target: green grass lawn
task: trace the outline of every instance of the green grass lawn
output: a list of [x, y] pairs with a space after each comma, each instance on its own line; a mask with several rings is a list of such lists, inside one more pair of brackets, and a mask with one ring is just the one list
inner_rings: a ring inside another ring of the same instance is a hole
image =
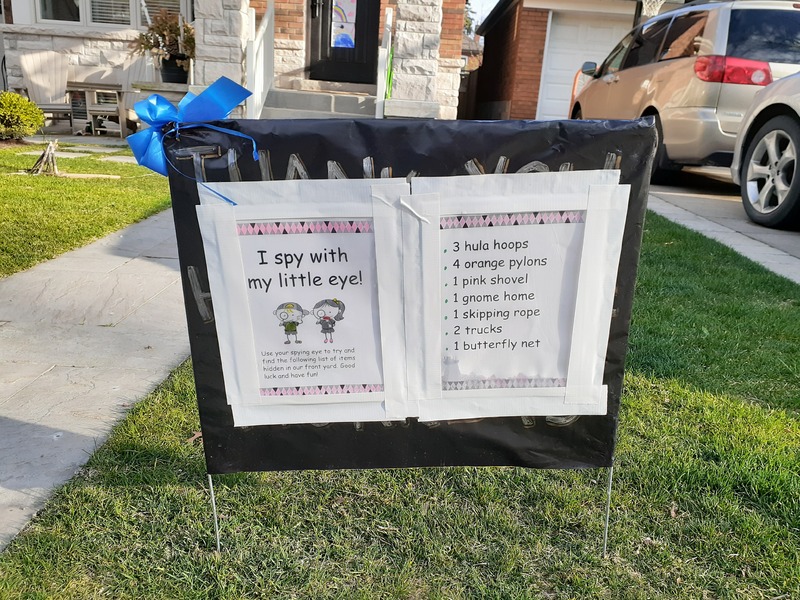
[[191, 367], [185, 364], [151, 396], [136, 406], [78, 476], [65, 486], [0, 557], [0, 598], [413, 598], [800, 599], [800, 289], [712, 242], [650, 214], [645, 235], [620, 424], [608, 556], [601, 558], [606, 471], [538, 471], [513, 468], [468, 468], [245, 474], [215, 477], [224, 552], [216, 554], [201, 445], [191, 437], [198, 428]]
[[[136, 165], [99, 161], [106, 153], [84, 158], [58, 158], [59, 171], [68, 173], [119, 175], [121, 179], [72, 179], [48, 176], [29, 176], [18, 174], [32, 167], [37, 157], [20, 154], [26, 151], [43, 151], [44, 145], [2, 145], [0, 149], [0, 278], [20, 271], [99, 238], [169, 207], [169, 192], [166, 178]], [[117, 154], [131, 154], [128, 150], [122, 149]]]

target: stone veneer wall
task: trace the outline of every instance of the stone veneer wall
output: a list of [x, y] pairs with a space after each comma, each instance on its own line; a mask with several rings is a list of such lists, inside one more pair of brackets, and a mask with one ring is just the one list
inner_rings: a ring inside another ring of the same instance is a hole
[[84, 29], [73, 31], [68, 28], [36, 25], [0, 25], [4, 41], [9, 90], [23, 88], [23, 82], [19, 56], [23, 53], [41, 50], [55, 51], [69, 56], [70, 64], [79, 67], [101, 67], [112, 68], [119, 67], [132, 56], [130, 44], [139, 35], [136, 30], [96, 31]]
[[392, 99], [428, 102], [437, 102], [437, 77], [439, 66], [439, 53], [442, 17], [442, 0], [407, 0], [397, 4], [397, 8], [395, 25]]
[[453, 59], [448, 59], [442, 58], [439, 62], [439, 70], [437, 76], [437, 100], [440, 106], [439, 111], [439, 119], [456, 119], [458, 111], [459, 93], [461, 78], [461, 74], [463, 62], [461, 58]]
[[[439, 117], [450, 119], [456, 116], [461, 61], [459, 57], [464, 0], [401, 0], [397, 6], [394, 0], [381, 0], [381, 26], [386, 6], [395, 7], [395, 53], [393, 98], [439, 103]], [[69, 55], [71, 64], [78, 66], [119, 67], [131, 56], [130, 45], [139, 33], [135, 30], [95, 31], [84, 29], [72, 31], [68, 28], [43, 25], [0, 25], [4, 37], [9, 88], [18, 88], [23, 85], [19, 57], [22, 52], [37, 50], [55, 50]], [[223, 75], [240, 82], [244, 80], [244, 59], [248, 22], [249, 0], [195, 0], [195, 25], [197, 41], [197, 53], [194, 68], [196, 86], [207, 85]], [[286, 84], [292, 79], [305, 77], [305, 0], [279, 0], [276, 5], [275, 74], [278, 85]], [[263, 13], [263, 2], [252, 2], [258, 13]]]
[[[194, 68], [194, 83], [198, 86], [206, 86], [216, 81], [219, 77], [224, 76], [238, 83], [244, 82], [245, 76], [245, 50], [248, 33], [248, 0], [194, 0], [195, 15], [196, 53]], [[244, 113], [242, 107], [238, 107], [230, 116], [241, 117]]]
[[442, 119], [456, 119], [457, 113], [462, 62], [460, 57], [465, 0], [402, 0], [397, 6], [395, 33], [394, 75], [392, 99], [427, 102], [436, 102], [439, 106], [438, 117]]

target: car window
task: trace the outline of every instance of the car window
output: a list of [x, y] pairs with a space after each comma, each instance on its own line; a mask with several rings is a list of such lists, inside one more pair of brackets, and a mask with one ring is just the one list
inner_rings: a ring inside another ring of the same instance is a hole
[[661, 47], [671, 19], [667, 18], [650, 23], [644, 25], [634, 39], [629, 51], [622, 65], [622, 69], [625, 69], [648, 64], [656, 61], [658, 53]]
[[709, 15], [707, 11], [699, 11], [676, 16], [673, 20], [666, 37], [661, 55], [660, 60], [669, 60], [679, 58], [696, 56], [704, 41], [704, 35]]
[[800, 63], [800, 10], [754, 10], [732, 10], [727, 52], [728, 56], [779, 63]]
[[605, 60], [598, 71], [598, 76], [603, 76], [610, 73], [615, 73], [620, 70], [621, 65], [626, 53], [632, 42], [635, 32], [631, 32], [618, 44]]

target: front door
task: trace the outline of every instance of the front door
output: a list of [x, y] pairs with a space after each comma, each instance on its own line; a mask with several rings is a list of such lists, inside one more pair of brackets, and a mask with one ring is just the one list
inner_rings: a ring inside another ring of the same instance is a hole
[[375, 83], [376, 75], [380, 8], [380, 0], [308, 0], [310, 4], [310, 79], [358, 83]]

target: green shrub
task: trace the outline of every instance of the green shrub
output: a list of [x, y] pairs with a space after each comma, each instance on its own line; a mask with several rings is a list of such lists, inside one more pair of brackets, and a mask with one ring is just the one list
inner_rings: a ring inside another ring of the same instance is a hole
[[36, 133], [44, 124], [45, 120], [44, 113], [31, 101], [17, 93], [5, 91], [0, 93], [0, 139], [19, 139]]

